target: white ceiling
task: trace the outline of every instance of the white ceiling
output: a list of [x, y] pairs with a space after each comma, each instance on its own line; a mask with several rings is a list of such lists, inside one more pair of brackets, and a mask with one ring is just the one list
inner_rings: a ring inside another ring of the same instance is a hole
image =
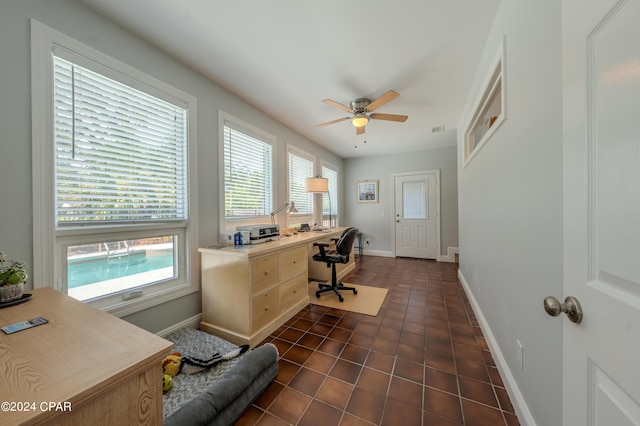
[[[468, 94], [486, 38], [501, 0], [319, 0], [314, 2], [299, 0], [77, 0], [155, 45], [312, 141], [344, 158], [412, 151], [455, 144], [457, 123]], [[316, 124], [347, 116], [345, 112], [322, 103], [323, 99], [330, 98], [344, 105], [357, 98], [364, 97], [373, 100], [391, 88], [401, 96], [378, 109], [377, 113], [409, 115], [405, 123], [373, 120], [367, 125], [365, 134], [357, 136], [349, 120], [319, 129]], [[432, 128], [445, 125], [445, 132], [432, 133]]]

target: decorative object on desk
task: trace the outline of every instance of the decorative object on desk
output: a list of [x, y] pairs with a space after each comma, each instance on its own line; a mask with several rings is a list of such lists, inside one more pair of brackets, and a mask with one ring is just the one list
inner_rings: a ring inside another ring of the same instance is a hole
[[[312, 193], [327, 193], [329, 200], [329, 228], [333, 228], [332, 219], [332, 214], [331, 197], [329, 193], [329, 182], [328, 178], [318, 177], [312, 178], [305, 178], [305, 191]], [[324, 217], [324, 211], [323, 214]]]
[[357, 203], [378, 203], [378, 180], [370, 181], [365, 181], [357, 182]]
[[23, 295], [24, 285], [28, 277], [25, 264], [21, 262], [5, 260], [5, 253], [0, 251], [0, 303], [3, 303], [21, 299]]
[[32, 297], [32, 294], [28, 293], [23, 293], [21, 297], [7, 302], [0, 302], [0, 309], [15, 305], [20, 304], [27, 301], [28, 300]]
[[275, 225], [275, 220], [274, 216], [285, 208], [289, 206], [290, 206], [287, 212], [292, 213], [297, 213], [298, 211], [293, 200], [290, 202], [286, 202], [282, 205], [272, 212], [270, 213], [271, 219], [271, 223]]
[[310, 299], [310, 303], [316, 305], [374, 316], [376, 317], [388, 292], [388, 289], [354, 284], [345, 282], [343, 285], [356, 288], [358, 293], [356, 297], [346, 297], [342, 303], [335, 297], [328, 297], [316, 298], [315, 293], [318, 288], [318, 281], [313, 281], [308, 284], [308, 292]]

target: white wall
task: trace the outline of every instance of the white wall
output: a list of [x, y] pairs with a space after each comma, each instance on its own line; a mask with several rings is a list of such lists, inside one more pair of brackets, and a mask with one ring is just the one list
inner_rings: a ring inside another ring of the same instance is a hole
[[[460, 120], [458, 141], [460, 265], [460, 274], [470, 289], [495, 345], [498, 361], [502, 358], [506, 372], [505, 377], [515, 385], [516, 400], [526, 412], [520, 414], [522, 424], [557, 425], [562, 417], [562, 322], [547, 321], [542, 302], [546, 295], [562, 296], [562, 127], [561, 6], [557, 0], [513, 0], [502, 2], [487, 43], [465, 111]], [[462, 167], [462, 133], [502, 35], [506, 35], [506, 119], [467, 167]], [[524, 346], [524, 369], [520, 368], [517, 358], [517, 339]]]
[[[0, 90], [0, 251], [7, 252], [9, 258], [25, 261], [32, 265], [32, 216], [30, 68], [30, 17], [46, 25], [196, 97], [198, 112], [198, 206], [200, 247], [218, 242], [219, 213], [218, 164], [218, 110], [221, 109], [272, 134], [277, 137], [276, 160], [278, 205], [285, 201], [286, 143], [291, 143], [330, 163], [342, 168], [342, 160], [301, 136], [145, 42], [111, 23], [88, 9], [70, 0], [13, 0], [0, 2], [0, 75], [3, 79]], [[151, 331], [159, 331], [199, 314], [201, 310], [200, 292], [129, 316], [125, 319]]]
[[[394, 222], [392, 215], [393, 210], [392, 187], [391, 175], [398, 173], [441, 169], [441, 195], [440, 199], [441, 213], [441, 254], [446, 255], [448, 247], [458, 247], [458, 213], [456, 147], [451, 146], [390, 155], [345, 159], [345, 193], [342, 202], [344, 213], [343, 225], [356, 226], [363, 234], [363, 239], [369, 241], [369, 246], [365, 247], [365, 253], [384, 255], [390, 255], [392, 251], [391, 242], [391, 233]], [[356, 182], [366, 180], [379, 180], [379, 203], [358, 204], [356, 197]]]

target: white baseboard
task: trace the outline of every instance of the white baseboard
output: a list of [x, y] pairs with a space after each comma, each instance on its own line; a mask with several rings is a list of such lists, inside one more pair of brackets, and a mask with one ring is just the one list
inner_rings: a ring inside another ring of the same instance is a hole
[[365, 249], [364, 251], [363, 249], [363, 255], [377, 256], [382, 257], [394, 257], [392, 253], [393, 252], [388, 251], [376, 250], [369, 250]]
[[438, 260], [442, 262], [446, 262], [455, 263], [456, 259], [456, 254], [459, 254], [459, 248], [457, 247], [448, 247], [447, 251], [447, 255], [440, 255], [440, 257]]
[[520, 424], [524, 426], [535, 426], [536, 424], [526, 403], [509, 368], [505, 358], [480, 308], [463, 275], [462, 271], [458, 268], [458, 276], [461, 283], [472, 306], [474, 312], [493, 356], [502, 379], [505, 384], [505, 388], [513, 405]]
[[161, 337], [164, 337], [180, 329], [185, 328], [189, 328], [198, 329], [202, 318], [202, 313], [197, 315], [193, 316], [160, 331], [155, 334]]

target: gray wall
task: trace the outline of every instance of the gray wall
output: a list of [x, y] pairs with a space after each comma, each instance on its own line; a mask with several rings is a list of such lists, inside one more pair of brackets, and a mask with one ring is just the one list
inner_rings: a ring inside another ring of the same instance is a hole
[[[502, 3], [490, 34], [466, 108], [459, 124], [459, 130], [464, 128], [500, 39], [506, 34], [506, 119], [467, 167], [462, 168], [462, 136], [459, 134], [459, 148], [460, 270], [489, 326], [499, 350], [536, 424], [555, 425], [562, 419], [562, 324], [548, 319], [541, 304], [546, 295], [562, 296], [562, 102], [561, 3], [555, 0], [513, 0]], [[517, 361], [517, 339], [524, 346], [524, 370]]]
[[[286, 143], [292, 143], [342, 169], [342, 160], [304, 138], [147, 43], [118, 27], [86, 8], [70, 0], [3, 0], [0, 4], [0, 71], [3, 81], [0, 87], [0, 203], [0, 251], [7, 252], [9, 258], [22, 260], [32, 265], [32, 214], [30, 64], [30, 18], [34, 18], [44, 24], [173, 86], [197, 97], [198, 152], [199, 226], [200, 246], [213, 244], [218, 241], [219, 214], [218, 163], [218, 110], [221, 109], [278, 137], [276, 167], [279, 171], [276, 193], [281, 198], [285, 197], [285, 167]], [[201, 312], [200, 293], [195, 293], [174, 301], [125, 317], [128, 321], [154, 332], [162, 330]], [[276, 205], [283, 203], [284, 199], [276, 199]]]
[[[342, 225], [357, 226], [363, 233], [363, 239], [369, 241], [369, 246], [365, 248], [365, 253], [384, 255], [391, 255], [391, 234], [394, 224], [392, 190], [392, 174], [399, 173], [440, 169], [441, 173], [440, 205], [441, 209], [441, 254], [446, 255], [448, 247], [458, 247], [458, 214], [457, 181], [456, 146], [451, 146], [391, 155], [345, 159], [344, 198], [341, 202], [345, 210]], [[379, 203], [359, 204], [356, 200], [356, 183], [365, 180], [379, 180]]]

